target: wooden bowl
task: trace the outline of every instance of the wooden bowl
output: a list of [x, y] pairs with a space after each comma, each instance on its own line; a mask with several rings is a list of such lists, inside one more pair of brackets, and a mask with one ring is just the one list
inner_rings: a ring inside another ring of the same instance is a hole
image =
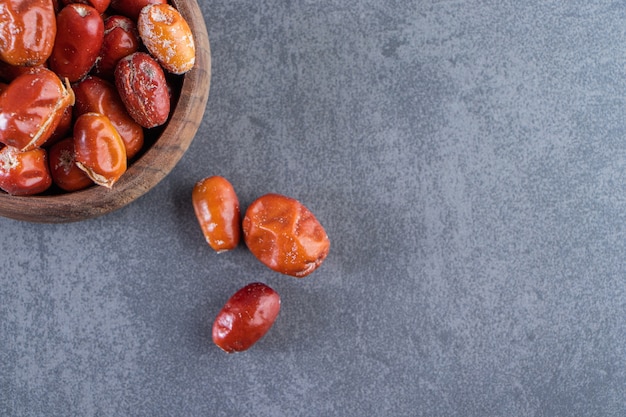
[[211, 71], [211, 60], [209, 39], [202, 12], [195, 0], [170, 0], [187, 21], [193, 33], [196, 46], [196, 59], [194, 68], [182, 76], [179, 98], [166, 125], [154, 143], [136, 160], [130, 165], [125, 173], [111, 189], [95, 185], [77, 192], [30, 196], [12, 196], [0, 191], [0, 216], [23, 221], [46, 223], [59, 223], [79, 221], [103, 215], [127, 205], [153, 188], [174, 168], [190, 145], [201, 123], [209, 94]]

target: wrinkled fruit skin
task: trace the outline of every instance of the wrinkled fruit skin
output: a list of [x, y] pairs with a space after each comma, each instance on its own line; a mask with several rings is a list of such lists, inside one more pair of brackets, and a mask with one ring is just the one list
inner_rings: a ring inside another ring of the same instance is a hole
[[15, 66], [32, 66], [44, 64], [51, 54], [56, 36], [57, 27], [54, 7], [51, 0], [2, 0], [0, 11], [0, 35], [0, 60]]
[[22, 74], [11, 82], [6, 90], [0, 97], [0, 142], [24, 150], [30, 150], [43, 145], [52, 134], [60, 122], [67, 107], [74, 104], [74, 96], [72, 90], [64, 85], [57, 75], [46, 69], [40, 69], [34, 72]]
[[0, 188], [9, 194], [22, 196], [38, 194], [48, 189], [52, 182], [51, 176], [48, 168], [47, 155], [45, 151], [40, 148], [27, 151], [23, 151], [11, 146], [5, 146], [0, 151]]
[[142, 41], [152, 56], [169, 72], [175, 74], [182, 74], [192, 69], [195, 62], [195, 45], [192, 32], [188, 24], [181, 14], [172, 6], [168, 4], [153, 4], [143, 8], [138, 18], [137, 27]]
[[279, 313], [280, 307], [280, 297], [273, 289], [262, 283], [252, 283], [238, 290], [226, 303], [218, 314], [214, 322], [212, 330], [212, 337], [215, 344], [227, 353], [239, 352], [247, 350], [265, 335], [273, 325]]
[[118, 132], [124, 143], [126, 151], [126, 155], [128, 159], [132, 159], [141, 149], [144, 143], [144, 132], [142, 127], [137, 123], [133, 119], [128, 113], [114, 85], [107, 81], [95, 76], [88, 76], [81, 81], [73, 85], [76, 103], [74, 107], [74, 112], [76, 117], [86, 113], [93, 112], [102, 114], [108, 117], [111, 122]]
[[274, 271], [299, 278], [307, 276], [320, 266], [328, 254], [330, 246], [330, 241], [323, 227], [315, 217], [304, 205], [292, 198], [277, 194], [267, 194], [255, 200], [248, 208], [242, 223], [245, 243], [251, 252], [264, 264]]
[[170, 111], [170, 95], [165, 75], [160, 65], [148, 53], [137, 52], [119, 60], [115, 70], [115, 84], [122, 100], [130, 116], [140, 125], [146, 128], [152, 128], [164, 124], [168, 119]]
[[63, 8], [57, 15], [57, 34], [54, 46], [49, 62], [50, 69], [62, 77], [68, 78], [70, 82], [75, 82], [81, 79], [90, 71], [99, 55], [103, 41], [104, 31], [104, 22], [96, 9], [85, 4], [71, 3]]
[[234, 249], [239, 244], [241, 232], [239, 201], [231, 183], [221, 176], [213, 176], [204, 179], [195, 184], [192, 193], [192, 201], [195, 213], [204, 236], [210, 247], [218, 253]]
[[126, 170], [127, 162], [124, 143], [115, 128], [106, 116], [96, 113], [86, 113], [77, 118], [74, 127], [74, 140], [76, 165], [88, 175], [96, 184], [111, 188]]

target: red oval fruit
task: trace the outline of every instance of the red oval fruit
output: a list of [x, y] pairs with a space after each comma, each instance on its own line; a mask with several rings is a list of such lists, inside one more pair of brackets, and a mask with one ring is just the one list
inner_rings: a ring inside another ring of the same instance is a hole
[[247, 350], [265, 335], [273, 325], [280, 311], [280, 297], [272, 288], [262, 283], [250, 283], [236, 292], [226, 303], [216, 317], [212, 329], [212, 337], [215, 344], [227, 353], [237, 352]]
[[48, 189], [52, 182], [51, 176], [48, 168], [47, 155], [43, 149], [39, 148], [27, 151], [21, 151], [17, 148], [10, 146], [4, 146], [0, 151], [0, 189], [12, 195], [31, 195], [40, 193]]
[[300, 278], [307, 276], [317, 268], [325, 259], [328, 254], [330, 246], [330, 241], [323, 227], [315, 217], [304, 205], [292, 198], [277, 194], [267, 194], [255, 200], [248, 208], [243, 221], [243, 230], [245, 243], [251, 252], [264, 264], [274, 271]]
[[232, 250], [239, 244], [241, 232], [239, 202], [232, 184], [222, 176], [213, 176], [204, 179], [195, 184], [192, 193], [192, 202], [197, 219], [206, 240], [213, 250], [220, 252]]
[[119, 60], [115, 70], [115, 84], [122, 100], [129, 114], [138, 124], [146, 128], [152, 128], [163, 124], [168, 120], [170, 109], [170, 95], [166, 79], [162, 68], [148, 53], [137, 52]]
[[63, 8], [57, 15], [57, 33], [54, 47], [49, 62], [50, 68], [60, 76], [68, 78], [72, 82], [80, 80], [91, 70], [100, 52], [103, 40], [104, 26], [102, 18], [96, 9], [88, 5], [77, 3], [71, 3]]
[[71, 88], [65, 86], [56, 74], [49, 70], [42, 68], [34, 72], [22, 74], [10, 83], [8, 87], [0, 97], [0, 142], [24, 150], [29, 150], [42, 145], [50, 137], [62, 118], [66, 108], [74, 103], [74, 96]]
[[175, 74], [182, 74], [192, 69], [195, 62], [195, 46], [193, 34], [187, 22], [181, 14], [171, 4], [153, 4], [144, 7], [138, 17], [137, 26], [141, 39], [149, 52], [168, 72]]

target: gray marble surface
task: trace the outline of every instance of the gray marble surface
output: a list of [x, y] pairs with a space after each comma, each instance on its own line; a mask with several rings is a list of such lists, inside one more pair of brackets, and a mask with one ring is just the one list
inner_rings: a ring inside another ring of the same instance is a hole
[[[89, 221], [62, 225], [39, 225], [0, 218], [0, 416], [626, 416], [626, 3], [619, 1], [398, 1], [394, 0], [290, 1], [201, 1], [214, 54], [212, 89], [202, 125], [191, 148], [171, 174], [149, 193], [120, 211]], [[244, 247], [216, 256], [203, 241], [189, 198], [194, 181], [215, 173], [231, 180], [244, 207], [265, 192], [279, 192], [299, 199], [317, 215], [332, 240], [331, 254], [318, 272], [300, 281], [265, 269]], [[227, 356], [210, 342], [210, 327], [217, 311], [235, 290], [252, 281], [266, 282], [282, 295], [282, 311], [269, 334], [247, 352]]]

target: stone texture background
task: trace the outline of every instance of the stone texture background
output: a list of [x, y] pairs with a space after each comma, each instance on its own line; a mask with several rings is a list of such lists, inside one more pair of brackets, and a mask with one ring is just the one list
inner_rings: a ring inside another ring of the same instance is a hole
[[[36, 225], [0, 218], [0, 416], [624, 416], [626, 412], [626, 48], [626, 4], [618, 1], [401, 1], [397, 0], [241, 1], [201, 0], [214, 53], [212, 87], [203, 123], [187, 155], [161, 184], [128, 207], [95, 220], [63, 225]], [[203, 241], [190, 204], [191, 187], [203, 176], [223, 175], [234, 184], [244, 208], [261, 193], [277, 192], [298, 198], [320, 218], [332, 241], [331, 255], [320, 269], [303, 281], [281, 276], [263, 267], [244, 247], [216, 256]], [[248, 352], [227, 356], [210, 342], [210, 326], [217, 311], [235, 290], [252, 281], [264, 281], [281, 293], [284, 307], [271, 332]]]

